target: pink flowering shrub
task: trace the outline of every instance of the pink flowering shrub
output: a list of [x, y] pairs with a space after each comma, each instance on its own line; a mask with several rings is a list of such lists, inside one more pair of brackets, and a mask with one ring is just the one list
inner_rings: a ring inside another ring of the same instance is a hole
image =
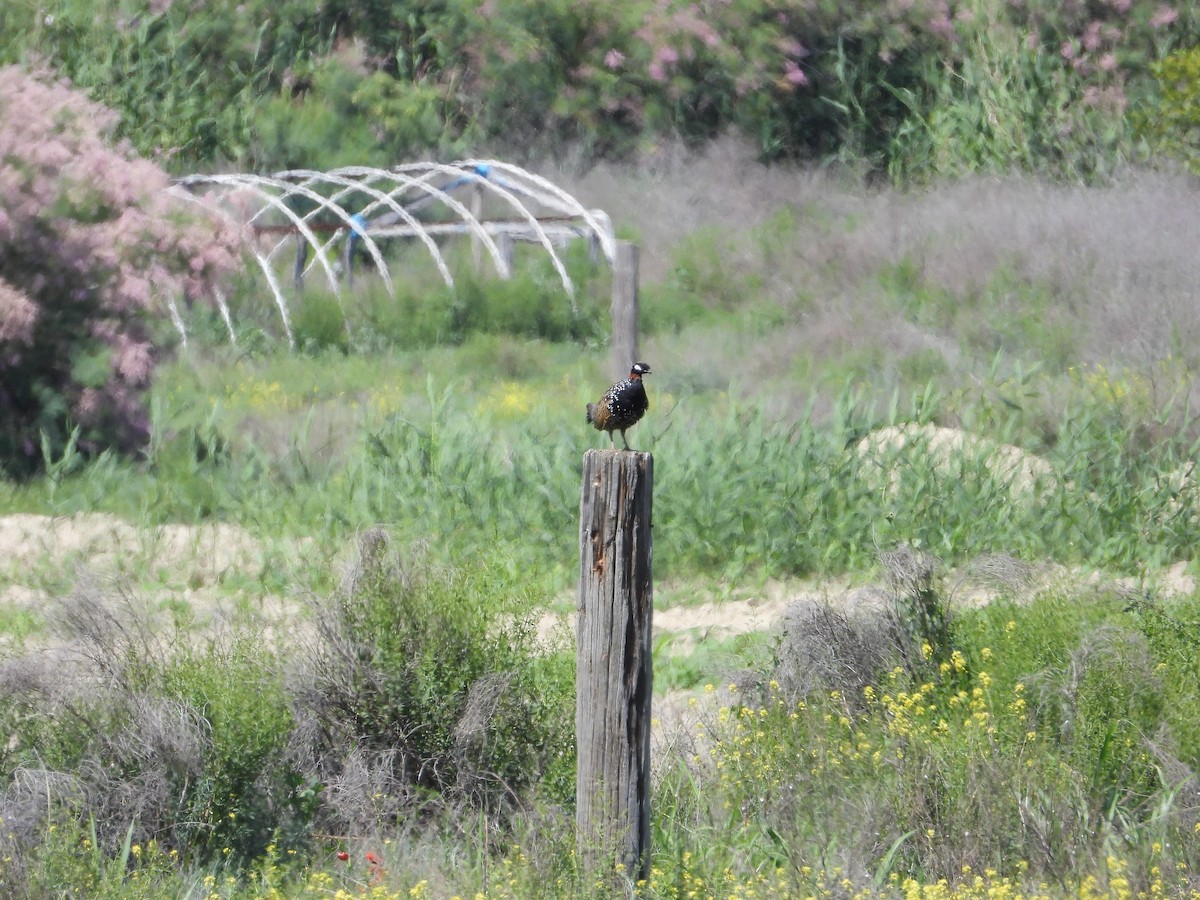
[[87, 453], [110, 447], [129, 452], [143, 446], [149, 434], [144, 395], [165, 342], [171, 335], [163, 302], [168, 295], [191, 302], [202, 297], [212, 279], [234, 266], [233, 236], [214, 223], [190, 218], [164, 190], [169, 182], [160, 168], [107, 139], [116, 116], [62, 83], [12, 67], [0, 68], [0, 470], [19, 475], [36, 471], [43, 458], [43, 439], [51, 453], [61, 450], [74, 427], [79, 429], [79, 447]]
[[1021, 168], [1074, 177], [1102, 169], [1100, 158], [1119, 159], [1133, 146], [1126, 116], [1130, 103], [1145, 102], [1153, 62], [1178, 42], [1192, 40], [1200, 28], [1200, 17], [1183, 5], [1153, 0], [1098, 0], [1094, 2], [1021, 0], [981, 4], [973, 0], [772, 0], [646, 0], [637, 4], [614, 4], [596, 0], [544, 0], [534, 3], [484, 3], [428, 23], [439, 41], [462, 51], [445, 62], [472, 126], [522, 147], [549, 141], [580, 142], [599, 156], [638, 147], [671, 134], [695, 142], [735, 129], [757, 141], [764, 156], [855, 160], [900, 176], [926, 177], [984, 168]]

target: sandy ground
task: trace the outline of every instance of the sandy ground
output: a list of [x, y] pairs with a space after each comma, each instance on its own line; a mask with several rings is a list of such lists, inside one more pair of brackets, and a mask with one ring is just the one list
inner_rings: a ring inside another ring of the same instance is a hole
[[[199, 526], [169, 525], [143, 530], [108, 514], [82, 513], [63, 518], [21, 513], [0, 518], [0, 603], [26, 605], [45, 597], [36, 583], [59, 577], [70, 568], [81, 566], [103, 573], [118, 573], [146, 563], [170, 575], [170, 581], [187, 584], [193, 593], [202, 594], [200, 588], [227, 580], [232, 575], [258, 573], [266, 562], [265, 549], [245, 529], [225, 524]], [[879, 586], [837, 579], [818, 582], [769, 580], [751, 587], [702, 592], [670, 583], [656, 590], [655, 630], [678, 633], [696, 631], [727, 636], [762, 630], [776, 623], [791, 603], [801, 601], [824, 603], [850, 609], [879, 605]], [[1159, 589], [1169, 596], [1194, 591], [1195, 583], [1182, 562], [1159, 574]], [[989, 594], [952, 572], [946, 578], [959, 602], [987, 602]], [[1054, 578], [1097, 582], [1101, 577], [1045, 567], [1038, 578], [1041, 583]], [[573, 618], [547, 614], [541, 630], [548, 635]]]
[[[0, 609], [16, 607], [37, 610], [48, 599], [47, 590], [64, 583], [73, 569], [81, 567], [100, 575], [126, 572], [159, 573], [157, 593], [188, 602], [199, 612], [230, 604], [230, 591], [220, 587], [234, 577], [253, 576], [270, 563], [266, 549], [242, 528], [223, 524], [192, 527], [173, 525], [144, 530], [107, 514], [85, 513], [62, 518], [23, 514], [0, 517]], [[773, 629], [791, 604], [800, 601], [829, 604], [846, 610], [878, 606], [884, 594], [880, 585], [835, 579], [820, 582], [770, 580], [752, 585], [699, 591], [688, 586], [665, 584], [656, 589], [654, 623], [656, 642], [668, 637], [668, 653], [687, 654], [703, 641]], [[994, 592], [953, 571], [946, 576], [954, 602], [974, 604], [988, 602]], [[1197, 586], [1182, 562], [1158, 575], [1157, 588], [1162, 595], [1190, 594]], [[546, 641], [571, 641], [574, 633], [573, 614], [545, 614], [538, 631]], [[1037, 571], [1035, 583], [1043, 587], [1055, 578], [1080, 583], [1100, 581], [1100, 576], [1045, 566]], [[255, 598], [257, 606], [285, 616], [294, 607], [278, 598]]]
[[[0, 618], [7, 610], [24, 609], [39, 614], [55, 592], [67, 589], [81, 570], [102, 578], [129, 575], [136, 583], [152, 585], [141, 591], [150, 602], [186, 603], [199, 620], [232, 612], [237, 589], [228, 587], [229, 582], [253, 583], [269, 565], [279, 564], [278, 548], [266, 548], [244, 529], [223, 523], [203, 526], [168, 525], [144, 529], [107, 514], [82, 513], [63, 517], [23, 514], [0, 517]], [[286, 616], [296, 605], [276, 596], [258, 595], [247, 599], [270, 617]], [[303, 552], [303, 546], [291, 548], [291, 553]], [[6, 638], [0, 634], [0, 647]]]
[[190, 567], [191, 578], [197, 575], [215, 577], [221, 573], [262, 564], [261, 548], [246, 532], [235, 526], [221, 524], [196, 527], [169, 525], [143, 530], [110, 515], [95, 513], [79, 513], [65, 518], [21, 513], [0, 518], [0, 575], [14, 581], [40, 566], [60, 567], [65, 564], [75, 563], [100, 568], [122, 565], [140, 559], [152, 560], [163, 568]]
[[[265, 549], [244, 529], [224, 524], [193, 527], [174, 525], [142, 529], [113, 516], [92, 512], [64, 517], [23, 514], [0, 517], [0, 607], [20, 607], [36, 611], [49, 599], [48, 591], [71, 580], [74, 570], [83, 569], [103, 576], [147, 572], [163, 584], [156, 591], [196, 606], [198, 613], [229, 602], [228, 592], [219, 587], [236, 576], [252, 576], [261, 570], [267, 559]], [[696, 600], [694, 590], [668, 586], [659, 591], [654, 623], [657, 634], [678, 635], [672, 652], [684, 652], [707, 637], [723, 637], [771, 628], [780, 619], [789, 603], [801, 598], [844, 604], [853, 603], [856, 590], [844, 584], [828, 584], [818, 587], [809, 584], [769, 581], [755, 588], [723, 591], [723, 596]], [[539, 629], [546, 640], [571, 639], [574, 629], [573, 616], [546, 614]]]

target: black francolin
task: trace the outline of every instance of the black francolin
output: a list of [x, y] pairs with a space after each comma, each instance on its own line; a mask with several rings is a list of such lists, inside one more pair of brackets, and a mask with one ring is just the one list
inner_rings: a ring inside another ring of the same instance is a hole
[[626, 449], [631, 449], [624, 432], [640, 420], [649, 407], [648, 399], [642, 377], [651, 373], [650, 365], [639, 361], [632, 366], [629, 377], [612, 385], [599, 402], [587, 404], [587, 421], [598, 430], [608, 432], [611, 446], [615, 447], [614, 430], [620, 431]]

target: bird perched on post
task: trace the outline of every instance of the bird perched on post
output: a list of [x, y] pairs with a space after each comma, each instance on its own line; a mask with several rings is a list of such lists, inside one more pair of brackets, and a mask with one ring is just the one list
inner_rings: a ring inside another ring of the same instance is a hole
[[649, 407], [648, 399], [642, 379], [644, 375], [651, 374], [650, 365], [639, 361], [632, 366], [629, 377], [612, 385], [598, 402], [587, 404], [587, 421], [600, 431], [607, 431], [612, 445], [615, 449], [614, 430], [620, 431], [626, 449], [630, 449], [624, 432], [640, 420]]

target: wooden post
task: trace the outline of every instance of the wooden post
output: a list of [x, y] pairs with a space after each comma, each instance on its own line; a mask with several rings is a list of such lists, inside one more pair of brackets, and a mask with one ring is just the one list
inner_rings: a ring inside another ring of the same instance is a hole
[[[470, 190], [468, 205], [469, 212], [477, 221], [482, 220], [484, 199], [484, 188], [477, 182]], [[483, 270], [483, 260], [485, 249], [481, 240], [472, 232], [471, 241], [474, 270], [478, 274]]]
[[581, 568], [577, 614], [577, 846], [580, 860], [596, 871], [612, 871], [618, 862], [629, 879], [648, 878], [650, 854], [650, 734], [652, 678], [652, 632], [651, 526], [653, 458], [650, 453], [620, 450], [588, 450], [584, 457], [581, 498], [580, 541]]
[[354, 273], [353, 273], [355, 258], [355, 243], [353, 234], [348, 234], [346, 238], [343, 253], [343, 268], [348, 287], [353, 289]]
[[627, 241], [617, 241], [613, 264], [611, 317], [612, 321], [612, 353], [613, 377], [618, 378], [628, 377], [631, 365], [638, 360], [638, 319], [639, 297], [638, 281], [639, 249], [637, 245]]
[[504, 232], [500, 232], [496, 237], [496, 244], [502, 258], [509, 273], [510, 278], [512, 274], [515, 266], [515, 242], [511, 234]]
[[307, 260], [308, 250], [308, 244], [307, 240], [303, 234], [296, 233], [296, 253], [293, 271], [293, 280], [296, 288], [300, 291], [303, 287], [305, 265]]

